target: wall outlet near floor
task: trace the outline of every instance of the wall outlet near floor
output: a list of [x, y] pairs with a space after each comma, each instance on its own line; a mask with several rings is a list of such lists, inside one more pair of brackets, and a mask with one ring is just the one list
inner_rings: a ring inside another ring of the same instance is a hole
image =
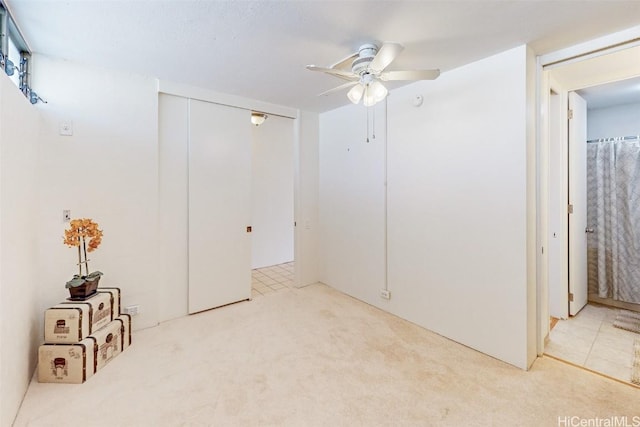
[[132, 305], [124, 307], [123, 312], [124, 314], [128, 314], [132, 316], [134, 316], [138, 315], [140, 310], [140, 306], [138, 305]]
[[390, 291], [386, 289], [381, 289], [380, 292], [380, 296], [381, 298], [389, 300], [391, 296]]

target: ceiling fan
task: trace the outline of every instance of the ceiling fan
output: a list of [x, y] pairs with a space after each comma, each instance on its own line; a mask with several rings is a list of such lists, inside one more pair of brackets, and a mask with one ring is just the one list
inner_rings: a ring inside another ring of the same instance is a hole
[[[362, 45], [358, 51], [328, 68], [308, 64], [307, 69], [326, 73], [348, 81], [348, 82], [320, 94], [325, 95], [350, 87], [347, 96], [352, 103], [358, 104], [362, 98], [364, 106], [371, 106], [384, 99], [389, 92], [381, 82], [388, 81], [403, 81], [432, 80], [437, 78], [440, 74], [440, 70], [384, 71], [402, 51], [404, 47], [397, 43], [385, 43], [379, 48], [376, 44], [368, 43]], [[344, 68], [351, 61], [350, 70]]]

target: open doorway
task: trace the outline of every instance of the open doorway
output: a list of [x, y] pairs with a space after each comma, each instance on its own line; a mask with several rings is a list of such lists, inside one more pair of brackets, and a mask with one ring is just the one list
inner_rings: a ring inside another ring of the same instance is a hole
[[270, 114], [260, 126], [252, 126], [252, 258], [251, 262], [252, 274], [252, 298], [265, 294], [294, 286], [294, 173], [294, 120]]
[[[549, 299], [550, 329], [544, 352], [551, 356], [626, 382], [640, 384], [640, 280], [640, 126], [640, 78], [635, 77], [605, 84], [567, 90], [567, 124], [563, 130], [562, 99], [556, 91], [550, 97], [550, 115], [557, 115], [550, 122], [550, 133], [556, 137], [550, 138], [550, 182], [567, 181], [560, 189], [550, 191], [550, 210], [556, 209], [556, 215], [550, 215], [550, 250], [558, 237], [566, 236], [566, 257], [549, 256]], [[576, 287], [583, 289], [585, 302], [576, 308], [571, 306]], [[575, 97], [584, 103], [584, 113], [577, 112], [571, 101]], [[579, 143], [572, 142], [577, 128], [583, 128]], [[567, 204], [562, 207], [563, 189], [567, 190]], [[576, 252], [583, 259], [576, 268]], [[575, 230], [575, 222], [580, 224], [579, 235]], [[581, 163], [579, 159], [585, 160], [582, 168], [574, 166]], [[584, 215], [584, 224], [575, 220]], [[562, 280], [563, 274], [567, 274], [568, 283]], [[577, 189], [584, 189], [584, 195], [579, 195]], [[564, 206], [568, 206], [567, 212], [561, 213]]]

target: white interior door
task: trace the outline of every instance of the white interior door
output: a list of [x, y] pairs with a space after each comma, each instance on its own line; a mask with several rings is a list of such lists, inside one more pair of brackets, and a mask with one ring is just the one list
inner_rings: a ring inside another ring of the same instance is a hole
[[251, 132], [248, 111], [226, 106], [194, 100], [190, 100], [189, 131], [189, 275], [188, 307], [189, 314], [251, 298], [251, 239], [246, 227], [250, 225], [251, 211]]
[[568, 220], [567, 215], [568, 193], [568, 143], [567, 139], [568, 131], [566, 119], [567, 98], [562, 96], [557, 92], [550, 93], [548, 100], [549, 106], [548, 123], [549, 127], [548, 142], [548, 196], [548, 246], [545, 250], [548, 262], [548, 287], [549, 315], [558, 318], [565, 319], [569, 318], [568, 283]]
[[569, 108], [570, 112], [569, 127], [569, 202], [572, 207], [572, 211], [569, 215], [569, 315], [576, 315], [587, 303], [588, 294], [587, 283], [587, 240], [586, 231], [587, 225], [586, 152], [587, 130], [587, 102], [575, 92], [569, 92]]

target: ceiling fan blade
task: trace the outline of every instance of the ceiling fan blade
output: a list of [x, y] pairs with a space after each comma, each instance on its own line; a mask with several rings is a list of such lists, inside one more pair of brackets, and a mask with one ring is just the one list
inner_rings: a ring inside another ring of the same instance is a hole
[[351, 69], [351, 65], [353, 61], [354, 58], [358, 56], [359, 52], [355, 52], [335, 63], [330, 66], [331, 69]]
[[380, 74], [379, 78], [384, 81], [402, 81], [425, 80], [434, 80], [440, 75], [440, 71], [437, 69], [432, 70], [426, 70], [404, 71], [390, 71], [384, 72]]
[[346, 83], [328, 90], [317, 95], [320, 96], [327, 95], [341, 90], [354, 85], [358, 84], [358, 82], [356, 81], [351, 81]]
[[319, 67], [314, 65], [307, 65], [306, 69], [313, 71], [318, 71], [333, 75], [341, 78], [353, 81], [359, 81], [359, 76], [349, 71], [345, 71], [337, 69], [323, 67]]
[[401, 44], [395, 43], [384, 43], [378, 51], [376, 55], [370, 64], [369, 67], [370, 70], [375, 73], [380, 73], [401, 53], [404, 48]]

